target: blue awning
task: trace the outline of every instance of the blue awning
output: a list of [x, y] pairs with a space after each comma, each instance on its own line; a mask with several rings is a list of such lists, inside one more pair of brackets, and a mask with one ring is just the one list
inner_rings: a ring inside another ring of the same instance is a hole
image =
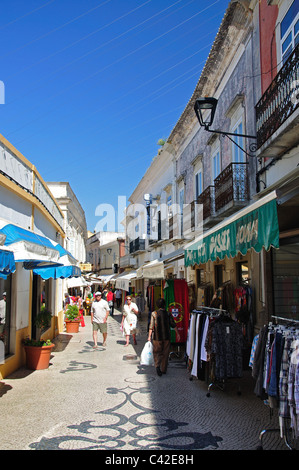
[[34, 269], [32, 273], [40, 275], [42, 278], [46, 280], [51, 278], [55, 279], [59, 279], [59, 278], [63, 279], [73, 277], [80, 277], [81, 275], [81, 270], [78, 266], [70, 265], [69, 266], [65, 266], [42, 268]]
[[42, 268], [33, 269], [34, 273], [39, 275], [45, 280], [50, 278], [57, 279], [61, 278], [62, 279], [74, 277], [81, 277], [81, 269], [76, 265], [77, 261], [72, 255], [71, 253], [64, 248], [59, 244], [55, 245], [55, 247], [60, 253], [59, 262], [62, 265], [58, 267], [52, 266], [46, 268]]
[[59, 244], [53, 246], [60, 252], [59, 262], [63, 264], [64, 265], [76, 265], [77, 261], [69, 251], [68, 251]]
[[48, 238], [35, 233], [12, 224], [7, 224], [0, 230], [0, 234], [6, 235], [4, 246], [9, 247], [9, 250], [13, 251], [15, 262], [23, 262], [25, 269], [31, 269], [39, 267], [53, 266], [54, 265], [59, 266], [63, 264], [59, 261], [60, 255], [59, 251], [51, 242]]
[[16, 269], [14, 256], [12, 252], [5, 250], [0, 249], [0, 277], [6, 279], [8, 275], [9, 275], [14, 272], [15, 272]]

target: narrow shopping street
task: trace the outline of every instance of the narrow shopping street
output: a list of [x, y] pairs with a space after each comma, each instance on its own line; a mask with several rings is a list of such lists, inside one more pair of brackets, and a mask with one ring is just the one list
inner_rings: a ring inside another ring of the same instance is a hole
[[[139, 323], [138, 345], [124, 348], [125, 340], [120, 330], [121, 313], [116, 310], [114, 316], [109, 318], [107, 348], [102, 348], [102, 338], [99, 333], [99, 348], [94, 350], [89, 316], [85, 317], [86, 326], [73, 335], [63, 333], [56, 338], [49, 369], [32, 372], [23, 367], [0, 383], [2, 418], [0, 450], [53, 450], [62, 449], [123, 450], [129, 451], [148, 450], [166, 451], [177, 450], [192, 452], [198, 450], [256, 450], [259, 445], [259, 433], [269, 421], [269, 410], [253, 393], [253, 382], [250, 376], [250, 371], [246, 371], [243, 379], [229, 382], [224, 391], [212, 387], [211, 396], [207, 398], [207, 384], [196, 379], [191, 380], [184, 360], [172, 356], [167, 374], [162, 377], [157, 377], [154, 366], [140, 366], [140, 355], [146, 340], [147, 320], [144, 316]], [[271, 433], [264, 441], [265, 449], [287, 449], [277, 433]], [[275, 428], [279, 422], [273, 422]]]

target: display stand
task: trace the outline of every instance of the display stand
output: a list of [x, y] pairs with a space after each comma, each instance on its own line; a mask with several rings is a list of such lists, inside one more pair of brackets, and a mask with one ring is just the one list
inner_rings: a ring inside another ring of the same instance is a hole
[[[279, 325], [283, 323], [291, 327], [299, 328], [299, 321], [297, 320], [287, 318], [273, 315], [270, 317], [276, 322], [275, 325]], [[256, 450], [263, 450], [263, 440], [266, 434], [271, 433], [281, 433], [281, 428], [272, 428], [268, 427], [270, 428], [265, 428], [260, 432], [259, 436], [260, 444]], [[297, 450], [291, 445], [289, 436], [290, 430], [285, 425], [283, 431], [283, 436], [284, 442], [286, 446], [289, 450]], [[270, 424], [273, 419], [274, 413], [274, 409], [270, 407], [268, 401], [264, 400], [265, 405], [269, 406], [270, 420]]]

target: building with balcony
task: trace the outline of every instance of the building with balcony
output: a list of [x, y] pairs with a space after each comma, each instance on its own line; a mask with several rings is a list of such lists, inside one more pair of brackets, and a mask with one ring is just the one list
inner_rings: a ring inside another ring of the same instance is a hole
[[[197, 291], [202, 292], [205, 285], [211, 285], [214, 292], [219, 292], [222, 306], [225, 297], [223, 291], [231, 286], [235, 291], [239, 286], [249, 288], [253, 292], [248, 324], [253, 335], [254, 326], [258, 328], [275, 316], [298, 319], [298, 226], [298, 103], [298, 24], [299, 19], [298, 2], [285, 0], [281, 2], [264, 0], [253, 2], [230, 2], [225, 16], [195, 91], [171, 137], [174, 146], [181, 147], [180, 172], [185, 174], [186, 201], [194, 199], [201, 203], [203, 209], [202, 234], [185, 246], [185, 264], [191, 269], [187, 272], [196, 281]], [[192, 107], [197, 96], [213, 96], [219, 100], [211, 129], [192, 127]], [[200, 178], [192, 167], [196, 151], [198, 155]], [[198, 194], [198, 180], [201, 184], [202, 192]], [[234, 21], [241, 20], [239, 27]], [[193, 176], [193, 187], [189, 182]], [[251, 135], [243, 138], [241, 134]]]
[[257, 155], [258, 166], [256, 178], [257, 198], [262, 198], [274, 191], [276, 195], [279, 230], [279, 249], [261, 253], [261, 263], [264, 282], [261, 294], [265, 310], [276, 316], [299, 320], [299, 272], [298, 268], [299, 256], [299, 144], [299, 45], [299, 6], [298, 1], [285, 0], [280, 2], [274, 1], [262, 2], [255, 7], [259, 12], [261, 33], [258, 43], [261, 57], [261, 69], [260, 92], [255, 105], [257, 140]]
[[[235, 317], [238, 313], [235, 293], [244, 292], [250, 307], [246, 312], [246, 332], [249, 343], [255, 329], [271, 319], [272, 312], [297, 315], [298, 307], [296, 303], [297, 287], [289, 300], [279, 299], [283, 290], [281, 281], [285, 275], [288, 283], [298, 281], [298, 241], [298, 82], [298, 2], [269, 0], [254, 1], [240, 0], [230, 2], [196, 87], [180, 118], [170, 134], [163, 149], [156, 157], [131, 196], [125, 219], [126, 241], [129, 251], [128, 264], [133, 257], [137, 272], [136, 289], [146, 285], [145, 278], [150, 280], [184, 276], [193, 293], [192, 305], [210, 305], [212, 298]], [[216, 97], [217, 106], [212, 127], [200, 127], [194, 108], [197, 97]], [[184, 266], [180, 266], [182, 249], [185, 257]], [[293, 273], [291, 277], [286, 275], [287, 268]], [[174, 259], [168, 263], [173, 253]]]
[[124, 232], [108, 232], [100, 231], [92, 234], [88, 237], [86, 245], [86, 260], [91, 266], [92, 272], [98, 275], [105, 275], [119, 272], [120, 264], [120, 257], [124, 255]]

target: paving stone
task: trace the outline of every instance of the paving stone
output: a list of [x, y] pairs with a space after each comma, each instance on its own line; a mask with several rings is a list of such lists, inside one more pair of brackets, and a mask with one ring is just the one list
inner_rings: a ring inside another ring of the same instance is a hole
[[[140, 366], [140, 354], [147, 339], [146, 318], [139, 322], [138, 344], [124, 347], [125, 340], [120, 330], [121, 313], [116, 310], [114, 316], [109, 318], [107, 348], [102, 347], [102, 334], [98, 333], [98, 349], [94, 351], [90, 317], [85, 317], [86, 326], [74, 335], [63, 334], [56, 338], [50, 367], [46, 370], [34, 372], [21, 368], [9, 377], [0, 382], [0, 399], [2, 424], [0, 434], [0, 450], [48, 449], [137, 450], [256, 450], [260, 444], [259, 434], [269, 422], [269, 409], [253, 394], [254, 384], [249, 371], [244, 372], [244, 378], [227, 382], [224, 392], [214, 387], [207, 398], [207, 383], [196, 379], [191, 380], [184, 360], [172, 358], [166, 375], [158, 378], [154, 366]], [[287, 450], [278, 433], [269, 433], [264, 439], [265, 448], [273, 450]], [[278, 427], [277, 417], [270, 427]], [[242, 391], [238, 395], [239, 385]]]

